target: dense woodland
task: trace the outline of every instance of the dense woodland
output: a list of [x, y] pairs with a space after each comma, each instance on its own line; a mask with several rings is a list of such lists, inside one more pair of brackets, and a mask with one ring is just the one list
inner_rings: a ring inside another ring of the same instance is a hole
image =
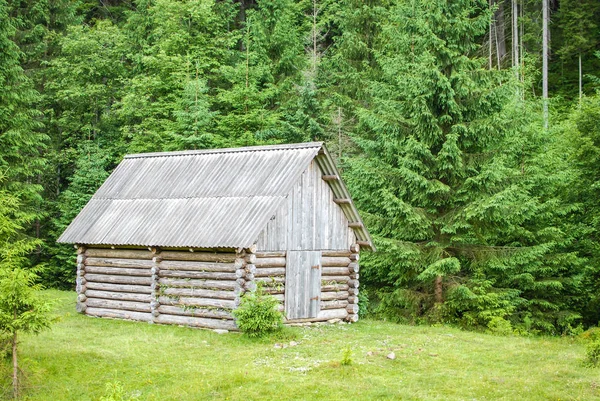
[[372, 315], [402, 322], [445, 322], [473, 329], [510, 328], [520, 333], [567, 334], [600, 321], [600, 93], [600, 3], [596, 0], [367, 0], [221, 0], [80, 0], [0, 0], [0, 267], [43, 265], [42, 281], [45, 286], [69, 289], [75, 286], [74, 248], [54, 242], [126, 153], [313, 141], [326, 141], [378, 246], [378, 252], [363, 257], [361, 277]]

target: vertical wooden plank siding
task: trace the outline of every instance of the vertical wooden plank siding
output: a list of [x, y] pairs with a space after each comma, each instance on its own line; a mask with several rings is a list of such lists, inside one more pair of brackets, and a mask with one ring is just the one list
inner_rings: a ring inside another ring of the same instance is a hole
[[348, 228], [348, 221], [342, 209], [349, 206], [340, 206], [333, 201], [334, 197], [328, 183], [323, 180], [321, 171], [314, 160], [295, 185], [288, 196], [287, 202], [278, 210], [257, 239], [257, 248], [262, 251], [309, 250], [321, 250], [330, 249], [343, 250], [348, 249], [348, 244], [354, 243], [354, 232]]
[[285, 291], [285, 311], [287, 319], [299, 319], [316, 317], [319, 311], [320, 300], [319, 302], [321, 280], [320, 269], [321, 271], [320, 255], [320, 251], [288, 251], [287, 256]]

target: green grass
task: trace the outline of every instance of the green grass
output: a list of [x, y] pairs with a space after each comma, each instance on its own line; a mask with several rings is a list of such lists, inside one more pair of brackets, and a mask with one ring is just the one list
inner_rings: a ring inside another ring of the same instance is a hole
[[[357, 324], [288, 329], [299, 345], [280, 349], [273, 344], [284, 340], [251, 340], [237, 333], [220, 335], [211, 331], [87, 317], [74, 312], [75, 294], [70, 292], [46, 291], [57, 300], [57, 313], [61, 317], [52, 330], [37, 336], [25, 336], [21, 345], [21, 362], [27, 377], [25, 393], [29, 400], [97, 400], [104, 394], [106, 383], [121, 381], [127, 393], [141, 400], [307, 400], [315, 399], [346, 400], [600, 400], [600, 370], [582, 367], [586, 348], [578, 342], [563, 338], [545, 338], [502, 337], [462, 331], [447, 327], [414, 327], [375, 321], [362, 321]], [[344, 366], [340, 361], [349, 356], [352, 364]], [[2, 383], [6, 393], [10, 385], [7, 377]], [[395, 361], [385, 358], [392, 351], [396, 353]], [[8, 373], [8, 361], [3, 367]]]

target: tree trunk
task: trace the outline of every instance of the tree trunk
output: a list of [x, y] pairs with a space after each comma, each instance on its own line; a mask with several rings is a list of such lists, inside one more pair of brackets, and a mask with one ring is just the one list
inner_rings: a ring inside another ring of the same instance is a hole
[[519, 59], [519, 45], [518, 22], [518, 5], [517, 0], [512, 0], [512, 45], [513, 65], [514, 66], [517, 79], [519, 78], [518, 68], [520, 64]]
[[548, 20], [549, 19], [548, 0], [542, 0], [543, 5], [542, 9], [543, 13], [543, 59], [542, 74], [543, 86], [542, 90], [543, 106], [543, 113], [544, 127], [547, 131], [549, 125], [548, 120], [549, 119], [548, 112], [548, 47], [549, 43]]
[[495, 24], [494, 22], [495, 30], [496, 46], [498, 62], [498, 68], [500, 68], [500, 63], [506, 54], [506, 41], [504, 29], [504, 5], [502, 1], [498, 5], [498, 9], [495, 13]]
[[580, 51], [578, 56], [579, 68], [579, 102], [581, 105], [582, 95], [582, 56]]
[[18, 400], [19, 396], [18, 370], [17, 347], [17, 332], [13, 333], [12, 346], [12, 351], [13, 373], [13, 380], [12, 378], [13, 386], [13, 398]]
[[443, 285], [442, 276], [437, 276], [435, 280], [435, 288], [434, 292], [435, 296], [435, 304], [439, 304], [443, 303]]

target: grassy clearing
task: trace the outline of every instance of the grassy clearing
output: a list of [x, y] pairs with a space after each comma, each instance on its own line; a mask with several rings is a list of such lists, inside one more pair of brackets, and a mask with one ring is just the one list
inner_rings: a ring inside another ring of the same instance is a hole
[[[386, 400], [585, 400], [600, 399], [600, 370], [582, 367], [585, 351], [583, 345], [568, 339], [504, 337], [465, 332], [446, 327], [413, 327], [373, 321], [363, 321], [356, 324], [291, 329], [287, 331], [299, 345], [280, 349], [273, 346], [278, 340], [252, 341], [236, 333], [219, 335], [211, 331], [85, 317], [74, 312], [75, 293], [47, 291], [57, 302], [57, 312], [62, 318], [49, 333], [24, 338], [21, 347], [22, 365], [28, 375], [26, 393], [30, 400], [96, 400], [104, 394], [106, 382], [121, 381], [127, 392], [141, 400], [302, 400], [319, 399]], [[352, 364], [346, 367], [340, 363], [347, 348], [351, 349]], [[392, 351], [396, 353], [396, 360], [385, 358]], [[6, 380], [2, 384], [6, 392], [11, 384]]]

